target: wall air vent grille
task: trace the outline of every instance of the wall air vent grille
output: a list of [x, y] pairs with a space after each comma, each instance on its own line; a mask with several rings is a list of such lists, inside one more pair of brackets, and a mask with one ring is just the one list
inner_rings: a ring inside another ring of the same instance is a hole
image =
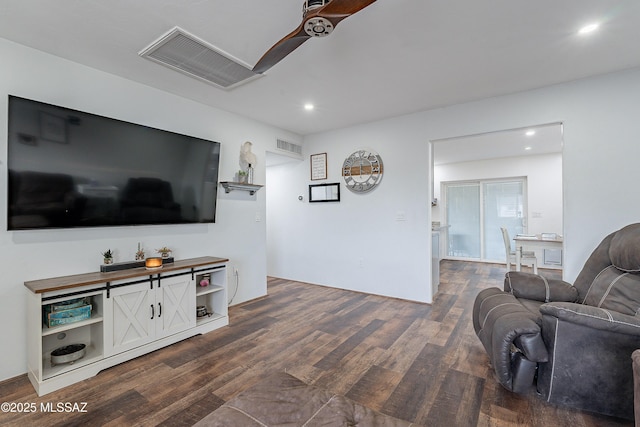
[[277, 149], [299, 158], [302, 158], [302, 146], [300, 145], [289, 142], [279, 139], [277, 139]]
[[223, 51], [186, 32], [180, 28], [176, 27], [138, 53], [142, 57], [148, 59], [190, 76], [224, 89], [228, 90], [261, 76], [254, 73], [250, 67]]

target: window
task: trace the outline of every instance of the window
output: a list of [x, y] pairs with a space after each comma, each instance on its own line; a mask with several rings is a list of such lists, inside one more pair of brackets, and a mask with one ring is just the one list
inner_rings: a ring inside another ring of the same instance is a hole
[[445, 207], [445, 223], [449, 225], [446, 250], [446, 256], [453, 258], [468, 259], [490, 261], [503, 261], [506, 255], [500, 227], [505, 226], [511, 235], [526, 233], [526, 177], [495, 180], [454, 182], [442, 183]]

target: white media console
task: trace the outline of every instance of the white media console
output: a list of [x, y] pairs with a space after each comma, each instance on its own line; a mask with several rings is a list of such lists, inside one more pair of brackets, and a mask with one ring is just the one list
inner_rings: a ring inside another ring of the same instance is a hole
[[[24, 282], [28, 292], [28, 376], [39, 396], [94, 376], [102, 370], [192, 336], [212, 331], [228, 324], [227, 281], [227, 258], [202, 257], [177, 261], [164, 265], [160, 270], [150, 271], [143, 267], [104, 273], [90, 273]], [[82, 320], [51, 326], [47, 325], [48, 312], [80, 299], [91, 306], [91, 316]], [[72, 362], [52, 364], [51, 351], [74, 344], [84, 344], [84, 356]], [[206, 307], [207, 314], [198, 316], [197, 307]], [[204, 277], [209, 281], [208, 287], [199, 285]]]

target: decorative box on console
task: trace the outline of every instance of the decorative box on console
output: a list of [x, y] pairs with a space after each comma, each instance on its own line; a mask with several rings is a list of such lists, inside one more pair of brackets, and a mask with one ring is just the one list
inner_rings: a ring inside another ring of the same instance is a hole
[[78, 300], [74, 300], [67, 304], [50, 304], [44, 306], [43, 315], [43, 322], [47, 327], [51, 327], [73, 323], [88, 319], [91, 317], [92, 305], [86, 300], [83, 298]]

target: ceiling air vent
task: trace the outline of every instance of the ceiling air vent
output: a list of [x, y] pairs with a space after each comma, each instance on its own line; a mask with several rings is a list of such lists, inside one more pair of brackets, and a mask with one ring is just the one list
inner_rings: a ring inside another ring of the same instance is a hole
[[239, 85], [250, 81], [260, 76], [252, 71], [250, 67], [223, 51], [184, 31], [178, 27], [175, 27], [139, 53], [141, 57], [146, 58], [177, 71], [227, 90], [231, 89]]
[[289, 142], [277, 138], [277, 149], [295, 157], [302, 159], [303, 158], [302, 153], [302, 146]]

